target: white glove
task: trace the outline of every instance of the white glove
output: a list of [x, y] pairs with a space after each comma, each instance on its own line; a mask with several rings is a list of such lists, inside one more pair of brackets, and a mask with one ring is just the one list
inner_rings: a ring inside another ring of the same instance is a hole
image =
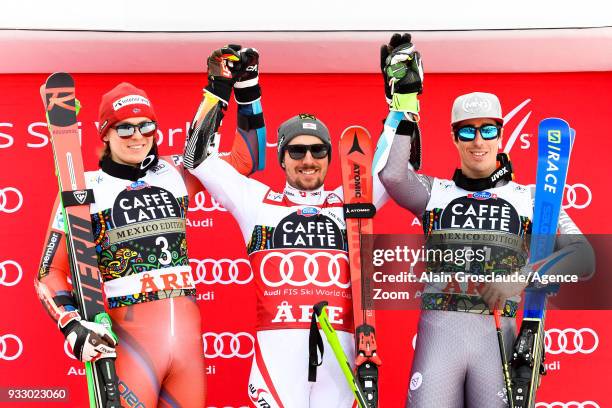
[[70, 345], [74, 356], [79, 360], [85, 362], [94, 361], [100, 358], [115, 358], [116, 354], [115, 349], [117, 341], [112, 333], [103, 325], [99, 323], [82, 320], [77, 311], [71, 311], [63, 314], [57, 323]]

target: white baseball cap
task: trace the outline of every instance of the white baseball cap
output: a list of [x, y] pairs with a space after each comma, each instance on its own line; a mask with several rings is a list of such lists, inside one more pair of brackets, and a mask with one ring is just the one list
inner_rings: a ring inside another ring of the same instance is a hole
[[494, 119], [503, 125], [503, 119], [500, 102], [497, 96], [490, 93], [474, 92], [472, 93], [462, 95], [456, 98], [453, 104], [452, 110], [451, 125], [465, 120], [477, 118], [490, 118]]

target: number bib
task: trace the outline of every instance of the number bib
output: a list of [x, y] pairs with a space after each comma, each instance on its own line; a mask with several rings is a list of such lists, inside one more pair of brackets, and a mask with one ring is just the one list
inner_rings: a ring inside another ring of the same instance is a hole
[[116, 307], [176, 296], [195, 293], [195, 285], [191, 277], [186, 240], [186, 215], [188, 198], [182, 175], [167, 162], [160, 160], [159, 164], [147, 172], [145, 176], [135, 182], [111, 176], [100, 170], [88, 174], [87, 180], [94, 192], [97, 202], [91, 206], [91, 215], [99, 267], [105, 286], [109, 307]]
[[[514, 182], [480, 192], [469, 192], [457, 186], [452, 181], [435, 178], [433, 184], [430, 198], [423, 216], [423, 226], [427, 242], [427, 248], [433, 255], [427, 259], [427, 270], [440, 278], [439, 283], [433, 280], [426, 285], [423, 296], [422, 308], [430, 310], [447, 310], [489, 314], [489, 308], [480, 295], [483, 283], [475, 279], [464, 278], [468, 275], [504, 275], [513, 273], [525, 264], [527, 257], [525, 235], [530, 229], [532, 215], [531, 194], [527, 188]], [[508, 300], [502, 309], [503, 316], [513, 317], [516, 313], [520, 297], [516, 296]]]

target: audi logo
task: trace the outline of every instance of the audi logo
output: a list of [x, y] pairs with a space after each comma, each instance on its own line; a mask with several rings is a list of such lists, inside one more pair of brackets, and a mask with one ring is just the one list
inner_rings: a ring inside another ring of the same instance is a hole
[[217, 210], [220, 211], [228, 211], [220, 205], [211, 195], [210, 198], [210, 204], [207, 203], [206, 195], [204, 191], [200, 191], [195, 194], [193, 201], [194, 201], [195, 206], [190, 206], [187, 210], [191, 212], [200, 210], [205, 212], [209, 212]]
[[565, 199], [563, 204], [563, 208], [566, 209], [570, 208], [583, 209], [589, 206], [592, 200], [592, 193], [590, 189], [586, 185], [581, 183], [579, 183], [572, 185], [565, 185]]
[[[564, 188], [564, 199], [562, 207], [564, 209], [574, 208], [577, 209], [583, 209], [587, 207], [591, 204], [592, 200], [592, 193], [589, 187], [582, 183], [577, 183], [572, 185], [566, 184]], [[531, 184], [527, 187], [534, 187], [534, 184]]]
[[540, 402], [536, 403], [535, 408], [601, 408], [596, 402], [592, 401], [586, 401], [582, 402], [574, 401], [568, 402], [554, 402], [550, 403]]
[[546, 352], [553, 355], [557, 355], [562, 353], [569, 354], [574, 354], [578, 353], [585, 354], [591, 354], [598, 348], [599, 340], [597, 333], [592, 328], [586, 328], [576, 329], [572, 328], [560, 329], [553, 328], [546, 331], [545, 338], [545, 346]]
[[250, 333], [244, 332], [233, 333], [229, 332], [216, 333], [212, 332], [207, 332], [202, 334], [204, 353], [205, 358], [250, 358], [254, 353], [254, 348], [255, 342], [254, 338]]
[[13, 334], [7, 334], [0, 336], [0, 359], [8, 361], [16, 360], [22, 354], [23, 350], [23, 344], [20, 338]]
[[[8, 286], [6, 287], [14, 286], [19, 283], [23, 275], [22, 269], [20, 265], [16, 262], [12, 260], [0, 261], [0, 286]], [[12, 279], [8, 278], [15, 275], [12, 271], [16, 271], [16, 277]]]
[[232, 259], [224, 258], [222, 259], [206, 259], [202, 260], [194, 259], [189, 260], [191, 264], [195, 264], [195, 282], [206, 284], [222, 284], [226, 285], [233, 284], [248, 284], [253, 278], [253, 273], [248, 259]]
[[21, 192], [17, 189], [13, 187], [6, 187], [0, 190], [0, 212], [9, 213], [13, 213], [19, 210], [23, 203], [23, 196]]
[[[335, 285], [341, 288], [345, 289], [350, 287], [350, 275], [345, 271], [348, 271], [348, 256], [344, 253], [333, 254], [326, 252], [319, 252], [309, 253], [301, 251], [295, 251], [287, 253], [273, 251], [266, 254], [262, 259], [260, 268], [262, 281], [268, 286], [273, 287], [277, 287], [287, 284], [300, 287], [312, 284], [321, 287], [327, 287]], [[266, 275], [271, 271], [278, 272], [280, 278], [271, 280]], [[319, 276], [320, 269], [326, 269], [327, 276]], [[297, 270], [304, 275], [294, 279], [294, 275]], [[343, 270], [344, 274], [345, 283], [340, 280]], [[266, 267], [267, 262], [274, 264]]]

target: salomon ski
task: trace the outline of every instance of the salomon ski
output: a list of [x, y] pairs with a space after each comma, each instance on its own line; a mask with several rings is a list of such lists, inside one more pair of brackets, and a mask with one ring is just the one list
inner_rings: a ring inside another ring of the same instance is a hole
[[[549, 118], [541, 121], [538, 130], [538, 155], [534, 211], [529, 262], [533, 264], [549, 256], [553, 251], [569, 162], [572, 143], [572, 132], [567, 122], [556, 118]], [[512, 408], [534, 408], [536, 393], [540, 383], [541, 375], [545, 374], [544, 361], [544, 329], [547, 295], [558, 288], [548, 289], [526, 289], [523, 321], [513, 348], [511, 363], [512, 393]]]
[[[55, 73], [48, 78], [45, 85], [40, 89], [45, 107], [54, 155], [64, 216], [64, 222], [67, 241], [71, 276], [74, 293], [82, 318], [104, 324], [110, 329], [110, 317], [105, 313], [101, 282], [97, 264], [89, 211], [89, 204], [94, 202], [93, 191], [86, 189], [76, 113], [77, 105], [73, 78], [68, 73]], [[120, 408], [120, 403], [114, 358], [103, 358], [91, 363], [85, 363], [89, 390], [90, 406], [98, 408]]]

